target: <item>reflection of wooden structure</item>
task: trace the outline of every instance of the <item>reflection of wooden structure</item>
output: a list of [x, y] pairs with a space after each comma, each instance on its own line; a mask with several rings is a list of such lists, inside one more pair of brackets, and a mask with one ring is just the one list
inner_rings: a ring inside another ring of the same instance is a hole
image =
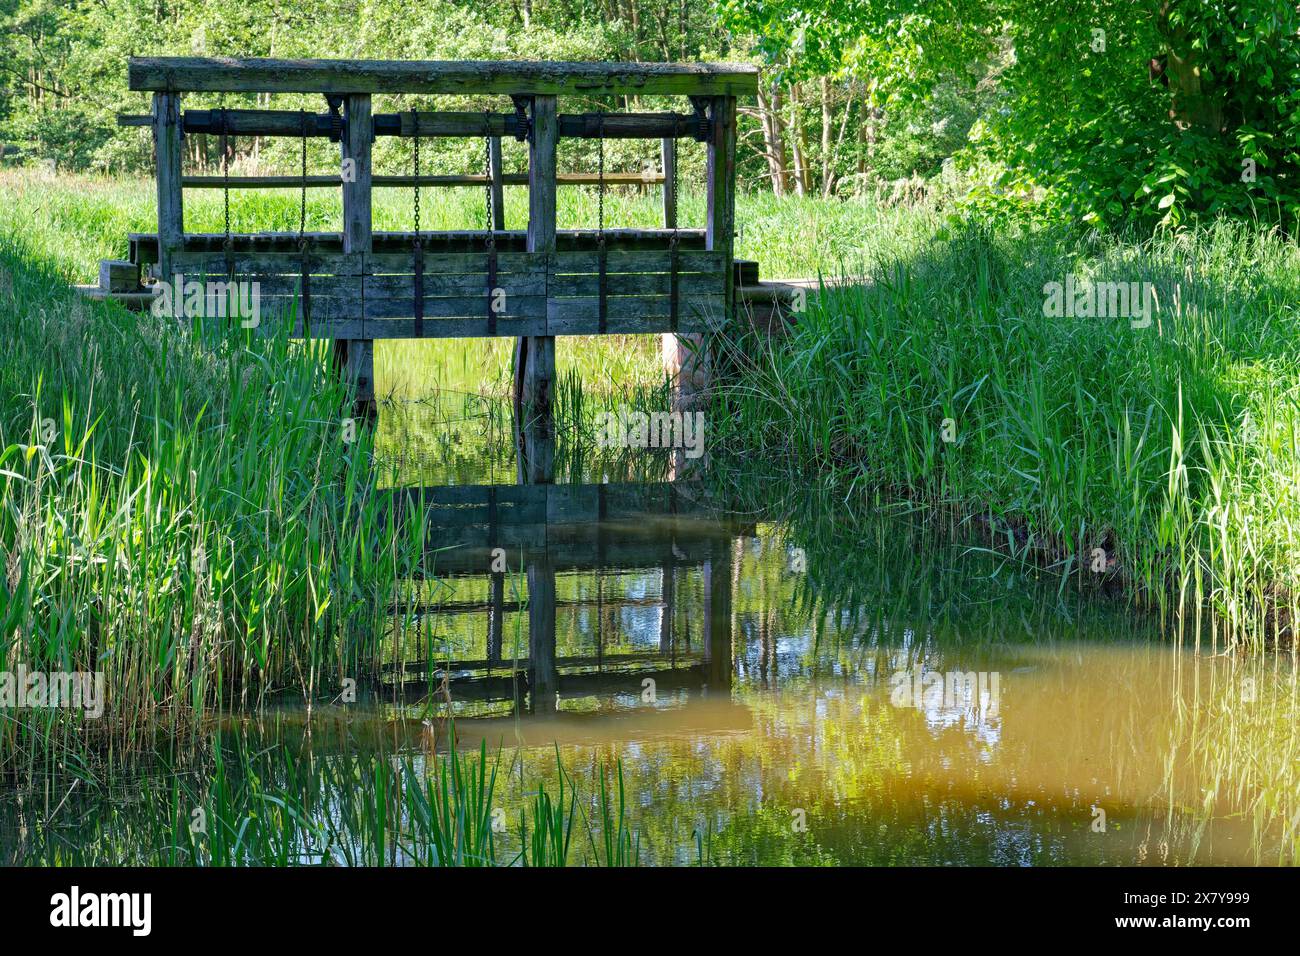
[[[430, 673], [446, 673], [451, 678], [454, 697], [479, 700], [522, 699], [526, 691], [532, 711], [553, 710], [556, 694], [640, 693], [643, 679], [652, 678], [659, 691], [695, 686], [729, 687], [731, 668], [731, 541], [735, 535], [752, 533], [752, 527], [722, 516], [694, 485], [665, 483], [642, 485], [551, 485], [463, 486], [393, 491], [393, 506], [408, 520], [424, 520], [431, 546], [440, 549], [432, 557], [432, 570], [439, 575], [483, 575], [490, 581], [487, 602], [455, 601], [449, 612], [486, 611], [489, 619], [486, 659], [407, 663], [380, 671], [416, 698], [428, 693]], [[599, 645], [582, 654], [556, 658], [556, 609], [592, 606], [592, 602], [562, 601], [556, 595], [556, 572], [612, 569], [658, 570], [663, 574], [660, 600], [636, 599], [626, 606], [662, 608], [657, 647], [632, 653], [606, 654]], [[529, 658], [516, 662], [503, 657], [501, 638], [504, 613], [504, 574], [491, 572], [493, 550], [504, 549], [511, 573], [527, 575], [528, 601], [521, 606], [528, 614]], [[676, 589], [672, 582], [678, 569], [700, 569], [704, 600], [698, 650], [682, 651], [671, 631]], [[394, 609], [444, 614], [440, 607]]]

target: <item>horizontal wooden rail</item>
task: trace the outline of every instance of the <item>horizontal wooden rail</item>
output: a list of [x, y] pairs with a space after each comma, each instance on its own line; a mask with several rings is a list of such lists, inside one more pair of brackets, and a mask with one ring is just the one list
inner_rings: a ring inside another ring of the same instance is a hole
[[[293, 111], [231, 109], [227, 110], [186, 110], [182, 116], [182, 129], [187, 133], [326, 138], [337, 141], [341, 133], [342, 118], [334, 114]], [[680, 113], [607, 113], [562, 114], [558, 120], [560, 138], [652, 139], [690, 137], [703, 143], [708, 137], [711, 123], [705, 115]], [[374, 115], [373, 122], [375, 136], [428, 137], [515, 137], [520, 129], [518, 116], [513, 113], [475, 112], [420, 112]], [[117, 124], [124, 127], [147, 127], [153, 123], [148, 114], [118, 114]]]
[[[693, 114], [666, 113], [610, 113], [561, 114], [557, 119], [560, 138], [653, 139], [692, 137], [700, 142], [707, 139], [710, 127], [708, 118]], [[516, 114], [491, 113], [407, 112], [397, 114], [399, 136], [445, 137], [516, 136], [520, 128]], [[391, 127], [381, 121], [389, 118], [381, 115], [376, 117], [376, 134], [386, 131]]]
[[653, 95], [752, 96], [757, 93], [758, 69], [749, 64], [703, 63], [678, 64], [613, 62], [607, 63], [523, 61], [397, 61], [322, 59], [131, 57], [128, 66], [129, 87], [132, 91], [263, 93], [384, 93], [550, 95]]
[[[232, 176], [228, 178], [219, 176], [186, 176], [181, 179], [184, 188], [217, 189], [228, 187], [232, 189], [299, 189], [305, 184], [302, 176]], [[376, 175], [372, 177], [372, 187], [412, 187], [418, 183], [421, 187], [433, 187], [485, 186], [489, 178], [481, 174], [457, 175]], [[664, 183], [663, 173], [605, 173], [604, 178], [605, 185], [650, 185]], [[597, 173], [561, 173], [556, 176], [557, 185], [595, 185], [601, 180]], [[342, 177], [329, 175], [308, 175], [305, 183], [308, 188], [338, 187], [342, 185]], [[502, 185], [528, 185], [527, 173], [506, 173], [501, 176]]]
[[[427, 254], [483, 252], [486, 235], [483, 230], [424, 231], [420, 237]], [[666, 249], [674, 232], [663, 229], [607, 228], [603, 234], [607, 249]], [[236, 233], [231, 236], [234, 251], [297, 253], [299, 237], [296, 231], [288, 232]], [[596, 229], [556, 230], [556, 249], [562, 251], [596, 251], [600, 237]], [[158, 262], [158, 239], [156, 233], [128, 233], [130, 261], [143, 267]], [[414, 237], [411, 231], [375, 231], [372, 240], [372, 251], [409, 253]], [[223, 253], [225, 237], [223, 233], [186, 233], [180, 251]], [[304, 234], [312, 253], [342, 252], [342, 242], [339, 232], [313, 232]], [[493, 235], [500, 252], [526, 252], [526, 233], [521, 230], [496, 230]], [[706, 244], [705, 231], [697, 229], [681, 229], [676, 232], [681, 250], [702, 250]]]

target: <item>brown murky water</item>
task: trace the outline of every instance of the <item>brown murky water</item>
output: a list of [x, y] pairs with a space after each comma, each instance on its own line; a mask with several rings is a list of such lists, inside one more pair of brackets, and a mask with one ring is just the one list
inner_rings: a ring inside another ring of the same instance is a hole
[[765, 523], [746, 516], [712, 514], [687, 485], [496, 491], [496, 510], [525, 518], [496, 524], [511, 569], [499, 575], [466, 573], [491, 561], [483, 529], [450, 522], [448, 571], [422, 640], [435, 644], [437, 664], [412, 664], [377, 695], [392, 704], [381, 726], [408, 745], [428, 731], [410, 709], [429, 699], [430, 676], [449, 675], [462, 747], [503, 747], [529, 780], [554, 780], [555, 747], [569, 769], [622, 764], [644, 856], [650, 862], [929, 864], [1147, 863], [1267, 863], [1289, 858], [1295, 830], [1265, 823], [1267, 806], [1297, 807], [1296, 681], [1287, 658], [1242, 659], [1178, 648], [1155, 625], [1118, 604], [1080, 598], [893, 519], [843, 538], [816, 525]]
[[[342, 775], [348, 800], [367, 787], [366, 762], [446, 750], [445, 702], [449, 693], [461, 750], [502, 748], [498, 799], [510, 820], [539, 783], [555, 787], [557, 757], [587, 797], [600, 771], [620, 765], [640, 860], [658, 864], [1268, 864], [1295, 860], [1300, 706], [1289, 656], [1230, 657], [1179, 647], [1152, 622], [1120, 604], [1086, 597], [893, 517], [848, 527], [835, 514], [767, 517], [722, 512], [694, 485], [444, 488], [430, 520], [441, 530], [437, 581], [411, 582], [411, 602], [394, 621], [383, 667], [357, 703], [318, 702], [308, 716], [300, 704], [234, 723], [261, 752], [289, 753], [294, 772], [277, 775], [275, 786], [318, 791], [343, 753], [363, 767]], [[0, 847], [10, 857], [48, 861], [61, 846], [80, 845], [84, 862], [145, 859], [167, 836], [139, 818], [155, 800], [107, 794], [99, 804], [70, 800], [40, 841], [0, 826]], [[328, 815], [344, 799], [336, 789], [317, 804]], [[501, 835], [501, 856], [510, 859], [511, 836]]]

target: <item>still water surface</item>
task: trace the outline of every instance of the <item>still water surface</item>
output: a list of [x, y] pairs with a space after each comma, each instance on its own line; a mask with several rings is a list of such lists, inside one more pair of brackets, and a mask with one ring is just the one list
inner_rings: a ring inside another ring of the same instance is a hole
[[[1279, 862], [1281, 832], [1257, 825], [1245, 808], [1269, 798], [1270, 762], [1296, 759], [1295, 677], [1280, 657], [1247, 661], [1177, 648], [1151, 621], [1116, 603], [1081, 597], [1055, 579], [1040, 581], [980, 548], [881, 514], [849, 527], [836, 513], [776, 515], [720, 509], [716, 488], [679, 484], [444, 487], [428, 493], [440, 545], [436, 580], [412, 582], [403, 614], [395, 616], [384, 667], [367, 677], [357, 703], [286, 701], [257, 715], [228, 720], [218, 752], [235, 736], [244, 751], [288, 757], [258, 785], [269, 792], [311, 792], [316, 815], [342, 814], [368, 788], [373, 763], [413, 754], [418, 767], [448, 747], [447, 698], [462, 749], [502, 752], [497, 799], [511, 822], [539, 784], [555, 788], [557, 753], [590, 813], [598, 774], [622, 766], [630, 822], [643, 864], [1158, 864]], [[0, 809], [0, 850], [8, 861], [157, 862], [170, 839], [157, 807], [177, 798], [162, 774], [140, 783]], [[1260, 746], [1271, 754], [1254, 773], [1223, 779], [1215, 761], [1227, 750]], [[336, 850], [295, 854], [298, 862], [349, 861]], [[499, 858], [509, 862], [519, 841], [508, 831], [499, 837]], [[579, 839], [573, 862], [589, 857], [590, 847]], [[399, 838], [388, 859], [407, 860]]]

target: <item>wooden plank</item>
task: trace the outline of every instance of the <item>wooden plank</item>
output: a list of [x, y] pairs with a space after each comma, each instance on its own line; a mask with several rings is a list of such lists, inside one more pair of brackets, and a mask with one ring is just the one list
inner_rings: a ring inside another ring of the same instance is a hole
[[[670, 316], [670, 296], [609, 296], [606, 300], [607, 316], [612, 324], [616, 319], [622, 322], [621, 332], [643, 331], [648, 332], [669, 330], [665, 322]], [[548, 328], [554, 328], [557, 335], [596, 334], [600, 298], [593, 296], [581, 298], [549, 298], [548, 303]], [[689, 317], [707, 322], [715, 318], [720, 321], [725, 314], [725, 300], [721, 294], [708, 295], [680, 295], [679, 318]]]
[[[369, 254], [372, 248], [372, 199], [371, 195], [372, 159], [372, 104], [369, 95], [351, 94], [344, 101], [346, 123], [345, 132], [340, 144], [341, 171], [343, 175], [342, 193], [343, 215], [343, 254]], [[357, 337], [336, 342], [334, 349], [334, 365], [355, 388], [356, 408], [363, 418], [376, 413], [373, 355], [373, 341], [366, 335], [363, 320], [361, 334]], [[308, 309], [308, 319], [315, 317]]]
[[106, 292], [116, 292], [127, 293], [139, 291], [140, 287], [140, 277], [138, 265], [129, 261], [103, 259], [100, 263], [99, 278], [99, 288]]
[[[374, 252], [366, 256], [329, 252], [311, 251], [312, 272], [337, 276], [377, 276], [381, 274], [412, 274], [413, 256], [407, 252]], [[296, 276], [302, 269], [302, 257], [297, 250], [280, 252], [257, 252], [235, 251], [231, 258], [236, 273]], [[637, 273], [669, 272], [673, 260], [666, 250], [610, 250], [607, 254], [609, 273]], [[486, 252], [435, 252], [425, 251], [425, 274], [487, 273]], [[176, 252], [173, 272], [225, 274], [225, 260], [219, 250]], [[551, 272], [558, 276], [598, 272], [599, 266], [596, 252], [557, 252], [551, 260]], [[531, 252], [499, 252], [498, 274], [546, 274], [547, 259]], [[677, 253], [677, 272], [719, 274], [723, 271], [722, 253], [687, 250]]]
[[[311, 277], [311, 290], [313, 297], [338, 297], [376, 299], [411, 299], [415, 294], [414, 275], [390, 275], [352, 276], [322, 275]], [[476, 298], [482, 310], [488, 293], [486, 273], [464, 274], [446, 274], [430, 273], [423, 278], [423, 292], [426, 299], [451, 296]], [[499, 276], [495, 287], [502, 290], [506, 301], [525, 296], [544, 298], [548, 282], [544, 273]], [[264, 297], [297, 294], [300, 280], [299, 275], [262, 275], [236, 273], [238, 279], [258, 282], [259, 293]], [[591, 294], [586, 291], [571, 294]]]
[[[672, 257], [666, 248], [655, 250], [610, 250], [607, 254], [607, 272], [638, 273], [668, 272], [672, 266]], [[726, 257], [722, 252], [711, 251], [681, 250], [678, 254], [678, 273], [699, 273], [722, 274]], [[599, 271], [599, 258], [597, 252], [556, 252], [553, 271], [556, 275], [594, 273]]]
[[[342, 253], [310, 254], [312, 273], [337, 276], [409, 275], [413, 273], [413, 254], [407, 252], [362, 254]], [[279, 275], [298, 276], [301, 271], [301, 254], [286, 252], [237, 252], [232, 255], [235, 273], [245, 275]], [[487, 253], [464, 253], [438, 254], [425, 252], [425, 277], [437, 274], [467, 274], [487, 276]], [[518, 275], [527, 277], [547, 274], [548, 259], [528, 253], [514, 252], [499, 254], [499, 276]], [[224, 257], [218, 252], [182, 252], [176, 254], [174, 271], [212, 275], [225, 274]]]
[[[484, 238], [482, 230], [452, 230], [421, 233], [427, 260], [431, 254], [482, 253]], [[605, 232], [607, 248], [613, 250], [663, 251], [667, 249], [671, 231], [660, 229], [607, 228]], [[233, 233], [232, 241], [235, 253], [263, 252], [298, 253], [298, 237], [296, 232]], [[407, 231], [372, 232], [372, 251], [380, 254], [389, 253], [402, 254], [411, 249], [414, 235]], [[563, 252], [590, 251], [597, 247], [596, 230], [563, 230], [556, 233], [557, 249]], [[129, 233], [128, 239], [131, 250], [131, 261], [142, 264], [157, 262], [157, 233]], [[223, 250], [224, 235], [220, 233], [188, 233], [184, 238], [183, 251], [217, 253]], [[343, 237], [336, 232], [307, 232], [305, 236], [314, 254], [341, 253]], [[496, 236], [498, 251], [503, 253], [527, 251], [526, 231], [509, 230]], [[679, 232], [681, 250], [704, 250], [705, 230], [684, 229]]]
[[[410, 296], [395, 298], [362, 298], [355, 296], [317, 296], [313, 286], [310, 317], [313, 324], [319, 321], [348, 319], [355, 320], [407, 318], [414, 316], [414, 299]], [[423, 299], [425, 316], [429, 318], [487, 317], [488, 300], [485, 295], [468, 296], [427, 297]], [[520, 296], [506, 297], [497, 318], [513, 318], [544, 319], [547, 313], [547, 299], [543, 296]], [[260, 298], [259, 310], [262, 315], [284, 315], [293, 310], [301, 311], [298, 297], [293, 295], [264, 296]], [[365, 328], [358, 322], [357, 329]]]
[[316, 113], [287, 110], [212, 109], [214, 110], [186, 110], [181, 118], [185, 133], [206, 133], [242, 136], [286, 136], [301, 138], [305, 134], [310, 137], [332, 137], [337, 134], [330, 113]]
[[[544, 317], [527, 318], [507, 316], [496, 318], [496, 333], [490, 333], [487, 319], [480, 316], [441, 318], [431, 317], [426, 314], [422, 335], [417, 336], [414, 318], [368, 319], [343, 318], [313, 321], [305, 331], [300, 318], [289, 330], [290, 338], [309, 338], [321, 340], [359, 340], [363, 333], [367, 342], [377, 340], [423, 338], [486, 338], [494, 334], [499, 337], [533, 336], [545, 332], [546, 324]], [[257, 329], [260, 335], [278, 335], [283, 328], [283, 320], [265, 316]]]
[[[696, 115], [670, 112], [648, 113], [611, 112], [607, 113], [566, 114], [558, 116], [559, 138], [651, 139], [667, 137], [701, 137], [707, 133], [707, 122], [702, 124]], [[403, 137], [491, 137], [516, 136], [519, 126], [514, 113], [431, 111], [397, 113], [392, 119]], [[285, 122], [277, 122], [285, 131], [280, 135], [291, 135]]]
[[662, 175], [659, 179], [664, 183], [663, 194], [663, 215], [665, 228], [672, 229], [677, 226], [676, 158], [675, 140], [666, 137], [661, 144], [661, 161]]
[[166, 275], [170, 267], [171, 256], [182, 247], [184, 238], [183, 193], [181, 181], [183, 148], [181, 139], [179, 97], [175, 92], [155, 93], [153, 100], [158, 226], [158, 259], [162, 275]]
[[[668, 296], [672, 291], [672, 276], [667, 273], [609, 273], [606, 278], [606, 290], [608, 298], [633, 295], [640, 296]], [[599, 276], [595, 274], [554, 276], [549, 282], [549, 293], [552, 298], [587, 297], [599, 296]], [[681, 295], [724, 294], [725, 286], [721, 272], [709, 273], [680, 273], [677, 279], [678, 290]]]
[[404, 137], [490, 137], [499, 139], [504, 136], [515, 136], [519, 126], [515, 113], [452, 111], [407, 111], [395, 115], [400, 129], [400, 135]]
[[[304, 183], [302, 176], [252, 176], [230, 177], [228, 184], [223, 176], [183, 176], [182, 183], [185, 188], [220, 189], [301, 189]], [[423, 188], [444, 188], [482, 186], [486, 184], [487, 176], [478, 174], [447, 174], [443, 175], [378, 175], [372, 177], [372, 187], [394, 187], [411, 188], [418, 183]], [[640, 173], [607, 173], [604, 178], [606, 185], [653, 185], [663, 182], [662, 174], [647, 175]], [[596, 185], [600, 180], [599, 174], [578, 172], [557, 174], [557, 185]], [[337, 188], [342, 182], [341, 177], [326, 175], [309, 175], [306, 179], [307, 188]], [[527, 174], [504, 173], [501, 177], [501, 185], [527, 185]], [[497, 227], [504, 229], [504, 224]]]
[[564, 114], [559, 119], [561, 138], [654, 139], [692, 137], [702, 138], [707, 134], [708, 122], [702, 123], [697, 115], [667, 112], [661, 113], [641, 113], [612, 112], [604, 113]]
[[527, 61], [401, 61], [209, 57], [131, 57], [128, 66], [129, 89], [163, 92], [366, 93], [581, 95], [756, 95], [758, 68], [747, 64], [709, 63], [595, 63]]

